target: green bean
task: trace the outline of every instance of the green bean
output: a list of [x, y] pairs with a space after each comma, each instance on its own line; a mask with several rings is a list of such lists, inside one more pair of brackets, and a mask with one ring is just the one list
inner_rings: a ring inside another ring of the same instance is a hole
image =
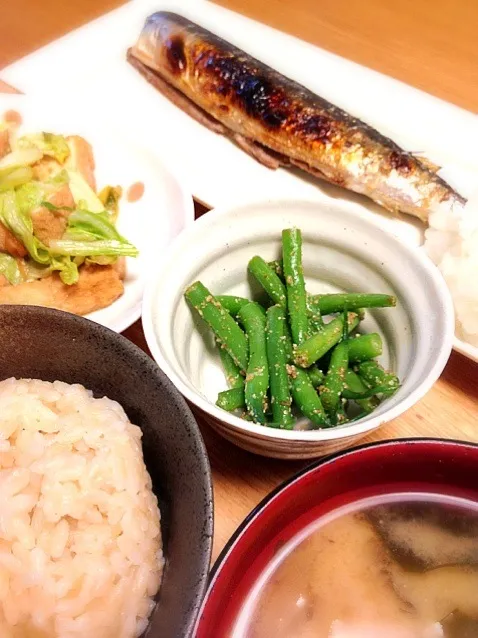
[[248, 299], [236, 296], [228, 295], [219, 295], [215, 297], [219, 303], [234, 317], [236, 317], [241, 307], [245, 305], [251, 301]]
[[245, 406], [244, 388], [235, 387], [219, 393], [216, 405], [224, 410], [229, 411], [229, 412], [243, 407]]
[[266, 337], [266, 319], [260, 306], [256, 302], [251, 302], [240, 309], [238, 317], [245, 329], [249, 339], [249, 349], [250, 353], [245, 384], [245, 400], [247, 408], [255, 422], [264, 424], [266, 420], [265, 413], [269, 383], [269, 374], [267, 360]]
[[349, 419], [349, 423], [355, 422], [360, 420], [363, 418], [364, 418], [370, 414], [370, 412], [366, 411], [362, 411], [357, 415], [352, 418]]
[[332, 351], [328, 371], [320, 391], [320, 396], [323, 406], [330, 418], [333, 418], [339, 407], [341, 395], [344, 389], [345, 380], [345, 376], [348, 366], [348, 340], [339, 343]]
[[[357, 326], [357, 322], [351, 325], [347, 324], [347, 328], [345, 325], [345, 316], [349, 314], [345, 312], [341, 313], [344, 320], [343, 323], [342, 335], [341, 340], [349, 337], [349, 336]], [[322, 371], [326, 372], [330, 364], [331, 350], [329, 350], [321, 359], [317, 361], [317, 365], [319, 366]], [[363, 320], [365, 316], [363, 309], [359, 309], [355, 311], [359, 318], [359, 322]]]
[[382, 339], [378, 333], [371, 333], [364, 335], [359, 335], [353, 338], [349, 339], [349, 361], [352, 363], [357, 363], [376, 358], [382, 354]]
[[317, 332], [325, 325], [319, 308], [317, 303], [314, 304], [311, 300], [314, 298], [311, 295], [307, 294], [306, 299], [307, 310], [309, 318], [309, 336]]
[[348, 326], [348, 319], [347, 321], [348, 316], [348, 312], [349, 311], [345, 310], [342, 313], [343, 319], [342, 340], [347, 340], [348, 338], [349, 333]]
[[289, 327], [286, 321], [285, 332], [285, 346], [287, 358], [288, 362], [292, 361], [293, 353], [293, 346], [289, 328]]
[[277, 304], [285, 308], [287, 307], [287, 295], [285, 286], [277, 275], [260, 256], [255, 256], [249, 261], [248, 268], [249, 271], [261, 285], [275, 304]]
[[385, 396], [388, 397], [394, 394], [400, 385], [399, 380], [392, 372], [385, 371], [382, 366], [375, 361], [366, 361], [358, 365], [357, 371], [359, 375], [365, 382], [368, 385], [375, 388], [383, 388], [379, 391]]
[[318, 390], [322, 384], [325, 378], [324, 374], [315, 364], [306, 370], [315, 389]]
[[308, 309], [309, 325], [309, 337], [318, 332], [323, 328], [325, 324], [319, 310], [315, 312], [310, 312]]
[[270, 388], [272, 415], [273, 422], [286, 429], [291, 429], [294, 423], [294, 419], [291, 412], [291, 400], [288, 375], [286, 367], [289, 360], [289, 353], [287, 349], [285, 328], [286, 324], [286, 316], [284, 308], [279, 305], [274, 305], [267, 310], [266, 331], [266, 337], [267, 355], [270, 379]]
[[283, 268], [283, 264], [282, 260], [278, 259], [280, 260], [275, 260], [268, 262], [268, 266], [274, 271], [279, 278], [283, 281], [284, 277]]
[[226, 377], [226, 380], [230, 388], [244, 388], [244, 377], [232, 358], [229, 354], [223, 347], [220, 342], [216, 339], [219, 350], [220, 357]]
[[300, 344], [307, 339], [308, 325], [308, 318], [307, 313], [305, 284], [302, 265], [302, 243], [301, 230], [295, 229], [286, 229], [282, 231], [283, 265], [285, 279], [287, 292], [287, 304], [293, 343]]
[[342, 312], [345, 308], [348, 310], [355, 310], [361, 308], [392, 307], [396, 305], [396, 298], [390, 295], [382, 294], [354, 293], [333, 293], [335, 294], [309, 295], [308, 302], [309, 311], [316, 312], [318, 309], [322, 315], [325, 315], [337, 312]]
[[[346, 373], [345, 380], [345, 388], [358, 394], [366, 392], [368, 388], [363, 381], [353, 370], [349, 369]], [[361, 407], [364, 412], [371, 413], [380, 403], [378, 398], [376, 396], [366, 399], [356, 399], [356, 403]], [[349, 355], [350, 353], [350, 340], [349, 342]]]
[[322, 318], [316, 315], [312, 317], [309, 317], [309, 336], [313, 336], [312, 335], [317, 333], [318, 332], [323, 328], [325, 324], [322, 319]]
[[321, 297], [318, 295], [312, 295], [308, 293], [306, 295], [306, 303], [307, 309], [309, 316], [312, 316], [316, 313], [321, 314], [319, 306], [318, 299]]
[[386, 394], [390, 391], [390, 386], [386, 385], [380, 385], [369, 388], [363, 392], [359, 393], [354, 392], [348, 389], [344, 389], [343, 393], [343, 397], [347, 399], [351, 399], [356, 401], [368, 399], [380, 394]]
[[349, 389], [354, 392], [358, 393], [363, 392], [369, 388], [358, 375], [358, 374], [351, 369], [348, 369], [346, 373], [345, 382], [345, 387]]
[[345, 405], [343, 401], [340, 401], [335, 414], [334, 421], [335, 425], [343, 425], [348, 422], [349, 422], [349, 419], [346, 412]]
[[284, 341], [287, 360], [288, 364], [292, 361], [293, 355], [293, 347], [289, 324], [287, 320], [287, 315], [286, 320], [284, 324], [284, 334], [285, 338]]
[[[303, 343], [295, 348], [294, 357], [295, 364], [303, 368], [307, 368], [317, 361], [341, 340], [344, 324], [344, 317], [340, 315], [324, 326], [322, 330], [309, 338]], [[348, 314], [348, 328], [350, 333], [359, 324], [359, 316], [352, 312]]]
[[313, 423], [318, 426], [325, 427], [331, 426], [325, 412], [321, 401], [311, 381], [307, 372], [295, 366], [291, 365], [288, 369], [291, 386], [291, 390], [293, 398], [297, 406], [304, 415]]
[[192, 306], [208, 324], [214, 332], [217, 338], [231, 356], [234, 361], [243, 372], [247, 369], [248, 361], [248, 342], [245, 334], [231, 316], [213, 296], [209, 291], [201, 282], [197, 281], [187, 288], [185, 292], [185, 297]]

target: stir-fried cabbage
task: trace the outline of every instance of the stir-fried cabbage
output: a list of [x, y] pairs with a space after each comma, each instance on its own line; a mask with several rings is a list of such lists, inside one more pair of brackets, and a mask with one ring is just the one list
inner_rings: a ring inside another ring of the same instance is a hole
[[101, 190], [98, 196], [102, 203], [106, 211], [112, 215], [113, 221], [116, 221], [119, 213], [119, 201], [122, 195], [123, 191], [120, 186], [112, 187], [114, 186], [107, 186]]
[[[62, 281], [69, 285], [77, 283], [79, 276], [78, 268], [84, 263], [113, 264], [119, 256], [137, 256], [138, 250], [116, 230], [115, 222], [118, 211], [118, 202], [122, 192], [120, 187], [105, 187], [99, 197], [78, 171], [60, 167], [44, 180], [34, 179], [33, 165], [45, 156], [51, 157], [63, 165], [71, 154], [65, 136], [49, 133], [39, 133], [21, 137], [12, 143], [12, 151], [0, 160], [0, 221], [25, 247], [29, 256], [22, 262], [22, 269], [14, 257], [0, 252], [0, 273], [13, 285], [46, 277], [57, 271]], [[52, 211], [68, 211], [66, 231], [61, 239], [50, 240], [48, 247], [35, 236], [31, 213], [41, 206]], [[75, 203], [75, 207], [58, 207], [48, 201], [63, 185], [68, 185]]]
[[110, 239], [92, 241], [79, 241], [63, 239], [50, 242], [50, 249], [56, 254], [68, 256], [83, 256], [87, 257], [100, 256], [127, 256], [136, 257], [139, 251], [131, 244], [127, 242]]
[[39, 264], [31, 259], [26, 259], [23, 266], [26, 281], [31, 281], [35, 280], [42, 279], [51, 275], [52, 271], [50, 264]]
[[64, 136], [46, 132], [33, 134], [26, 135], [18, 139], [17, 143], [18, 149], [38, 149], [42, 154], [53, 158], [61, 164], [63, 164], [68, 158], [70, 154], [70, 150], [67, 142]]
[[14, 168], [28, 166], [32, 165], [39, 161], [43, 156], [42, 152], [36, 148], [25, 148], [23, 149], [15, 149], [0, 159], [0, 169]]
[[80, 173], [77, 171], [67, 169], [67, 172], [69, 180], [69, 186], [74, 200], [77, 207], [87, 210], [93, 213], [100, 213], [104, 211], [105, 207], [99, 198]]
[[[69, 215], [67, 231], [61, 240], [50, 241], [50, 250], [55, 254], [60, 255], [92, 257], [125, 256], [138, 256], [138, 250], [119, 233], [111, 221], [109, 214], [105, 212], [99, 213], [93, 213], [83, 210], [76, 210]], [[95, 263], [111, 263], [111, 260], [101, 261], [94, 259]]]
[[21, 210], [17, 203], [14, 190], [10, 190], [0, 194], [0, 220], [25, 247], [32, 258], [39, 263], [48, 263], [50, 260], [49, 250], [33, 235], [33, 226], [31, 216]]
[[66, 234], [67, 238], [72, 238], [73, 233], [77, 231], [88, 233], [93, 239], [114, 239], [124, 243], [128, 243], [126, 239], [121, 236], [112, 222], [109, 214], [105, 212], [99, 213], [94, 213], [84, 210], [78, 210], [71, 213], [68, 219], [68, 228]]
[[0, 168], [0, 192], [12, 189], [25, 184], [31, 181], [33, 177], [33, 170], [28, 166], [21, 166], [17, 167]]
[[23, 278], [17, 262], [15, 258], [5, 253], [0, 253], [0, 275], [4, 276], [10, 284], [15, 285], [23, 282]]
[[29, 214], [33, 210], [37, 208], [45, 197], [45, 186], [39, 182], [31, 181], [30, 182], [23, 184], [15, 190], [17, 204], [21, 212], [25, 214]]
[[69, 256], [55, 255], [51, 255], [51, 261], [50, 266], [52, 271], [58, 271], [62, 282], [68, 285], [74, 284], [78, 282], [79, 276], [78, 267], [74, 260]]
[[51, 270], [58, 271], [61, 279], [64, 283], [70, 285], [78, 282], [78, 269], [76, 264], [71, 260], [70, 255], [59, 255], [55, 254], [41, 242], [33, 233], [33, 226], [30, 214], [21, 210], [17, 203], [15, 192], [12, 190], [0, 195], [0, 219], [4, 224], [23, 244], [34, 261], [49, 266]]

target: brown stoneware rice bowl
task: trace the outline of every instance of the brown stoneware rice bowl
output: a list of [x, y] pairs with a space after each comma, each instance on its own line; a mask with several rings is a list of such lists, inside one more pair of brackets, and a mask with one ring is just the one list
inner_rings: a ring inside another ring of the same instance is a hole
[[152, 360], [141, 350], [119, 334], [89, 320], [52, 309], [28, 306], [0, 306], [0, 380], [13, 377], [82, 384], [98, 397], [106, 396], [122, 405], [131, 421], [142, 429], [144, 458], [159, 502], [165, 566], [157, 603], [144, 636], [148, 638], [188, 638], [191, 634], [206, 586], [211, 554], [213, 525], [213, 509], [210, 467], [201, 435], [191, 412], [180, 394]]

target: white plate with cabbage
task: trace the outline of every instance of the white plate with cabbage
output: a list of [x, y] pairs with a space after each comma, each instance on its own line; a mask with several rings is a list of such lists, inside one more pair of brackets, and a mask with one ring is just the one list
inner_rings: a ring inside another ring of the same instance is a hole
[[52, 106], [49, 101], [14, 95], [0, 96], [0, 304], [44, 305], [83, 315], [116, 331], [122, 331], [139, 318], [145, 282], [153, 270], [158, 256], [181, 230], [195, 219], [192, 198], [155, 154], [133, 146], [116, 134], [106, 134], [106, 124], [91, 116], [71, 99]]

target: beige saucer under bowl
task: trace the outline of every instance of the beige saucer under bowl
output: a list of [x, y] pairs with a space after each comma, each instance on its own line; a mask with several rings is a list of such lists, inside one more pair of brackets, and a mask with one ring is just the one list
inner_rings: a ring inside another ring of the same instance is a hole
[[[429, 390], [442, 371], [451, 351], [454, 327], [453, 309], [448, 290], [439, 272], [420, 250], [406, 246], [396, 237], [383, 229], [380, 219], [373, 221], [363, 216], [357, 208], [339, 201], [326, 204], [298, 201], [270, 201], [214, 210], [203, 216], [176, 239], [161, 262], [148, 286], [143, 305], [143, 323], [147, 342], [157, 363], [186, 398], [199, 408], [210, 425], [228, 440], [251, 452], [277, 458], [314, 458], [349, 446], [379, 426], [397, 417], [414, 404]], [[255, 254], [272, 261], [281, 255], [281, 230], [293, 226], [302, 229], [304, 274], [309, 292], [379, 292], [393, 294], [398, 298], [397, 308], [370, 310], [359, 328], [362, 333], [379, 332], [385, 345], [381, 363], [397, 373], [402, 382], [399, 391], [362, 420], [331, 429], [284, 431], [250, 423], [215, 406], [218, 393], [227, 387], [211, 331], [186, 303], [183, 296], [185, 288], [194, 281], [201, 280], [213, 294], [232, 294], [260, 300], [262, 292], [246, 271], [248, 262]]]

